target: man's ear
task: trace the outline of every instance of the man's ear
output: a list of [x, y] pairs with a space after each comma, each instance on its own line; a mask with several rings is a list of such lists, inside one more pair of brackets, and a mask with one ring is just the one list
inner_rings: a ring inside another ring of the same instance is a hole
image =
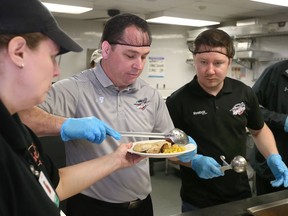
[[26, 41], [23, 37], [17, 36], [13, 38], [9, 41], [8, 48], [8, 53], [11, 59], [15, 64], [16, 65], [21, 68], [24, 64], [24, 58], [23, 60], [25, 48], [27, 47], [26, 45]]
[[229, 58], [229, 64], [231, 67], [233, 60], [232, 58]]
[[101, 47], [101, 53], [103, 58], [106, 59], [111, 49], [111, 46], [108, 41], [103, 41]]

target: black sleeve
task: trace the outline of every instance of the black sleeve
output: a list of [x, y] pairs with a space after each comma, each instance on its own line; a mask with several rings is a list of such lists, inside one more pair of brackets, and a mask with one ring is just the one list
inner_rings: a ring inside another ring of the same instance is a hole
[[179, 103], [177, 106], [177, 103], [173, 97], [169, 96], [166, 100], [166, 105], [168, 109], [169, 113], [175, 127], [180, 129], [183, 128], [183, 119], [181, 115], [184, 112], [181, 112], [179, 107], [180, 105]]
[[273, 128], [283, 130], [285, 122], [287, 115], [284, 113], [277, 112], [276, 108], [278, 103], [281, 103], [281, 95], [278, 94], [278, 90], [279, 86], [278, 80], [281, 79], [281, 75], [278, 75], [285, 69], [278, 65], [280, 64], [275, 64], [271, 66], [266, 68], [259, 78], [255, 83], [252, 88], [256, 95], [258, 99], [260, 107], [264, 120], [270, 128]]

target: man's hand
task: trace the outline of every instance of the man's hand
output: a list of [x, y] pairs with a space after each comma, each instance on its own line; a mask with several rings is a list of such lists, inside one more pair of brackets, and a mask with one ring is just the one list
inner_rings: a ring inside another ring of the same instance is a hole
[[275, 178], [275, 180], [270, 182], [273, 187], [278, 187], [282, 185], [285, 187], [288, 187], [288, 171], [287, 167], [283, 161], [282, 160], [281, 156], [278, 154], [271, 154], [267, 159], [267, 163], [273, 174]]
[[103, 141], [106, 137], [106, 135], [109, 135], [113, 137], [117, 140], [121, 140], [121, 136], [120, 133], [114, 130], [102, 121], [98, 119], [95, 117], [85, 117], [83, 118], [69, 118], [63, 123], [60, 131], [61, 137], [63, 141], [67, 141], [75, 139], [85, 139], [91, 142], [99, 144], [103, 142]]
[[188, 135], [189, 143], [190, 144], [192, 144], [196, 146], [195, 150], [187, 153], [185, 153], [176, 157], [182, 162], [187, 163], [185, 162], [190, 162], [196, 154], [197, 152], [197, 145], [195, 141], [189, 136]]
[[197, 174], [200, 178], [206, 179], [210, 179], [216, 177], [222, 176], [225, 174], [220, 170], [221, 165], [217, 163], [217, 161], [211, 157], [209, 157], [198, 154], [192, 160], [191, 164], [192, 168]]

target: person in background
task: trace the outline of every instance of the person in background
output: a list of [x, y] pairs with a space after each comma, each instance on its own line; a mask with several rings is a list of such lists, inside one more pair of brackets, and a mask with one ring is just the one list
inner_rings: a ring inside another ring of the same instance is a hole
[[90, 68], [94, 68], [95, 67], [97, 63], [99, 63], [102, 58], [101, 50], [99, 49], [98, 49], [94, 51], [91, 56], [90, 61]]
[[220, 155], [224, 156], [229, 164], [236, 155], [245, 156], [246, 150], [246, 127], [248, 128], [258, 149], [266, 159], [269, 167], [272, 171], [275, 179], [272, 183], [272, 186], [277, 187], [283, 184], [285, 188], [288, 187], [288, 171], [286, 166], [278, 153], [273, 135], [263, 120], [258, 103], [257, 98], [252, 89], [241, 82], [227, 77], [227, 74], [235, 52], [232, 39], [226, 32], [218, 29], [209, 29], [199, 34], [195, 40], [193, 46], [189, 48], [192, 51], [196, 73], [195, 77], [188, 83], [170, 95], [167, 99], [166, 103], [171, 117], [175, 126], [194, 138], [198, 145], [197, 154], [190, 163], [182, 163], [181, 168], [181, 177], [182, 183], [181, 188], [182, 210], [184, 212], [246, 198], [251, 196], [251, 192], [246, 172], [238, 173], [232, 170], [228, 170], [224, 173], [220, 170], [221, 165]]
[[[288, 86], [288, 61], [286, 60], [274, 64], [266, 68], [259, 78], [255, 83], [252, 88], [258, 98], [259, 103], [262, 114], [267, 125], [271, 130], [275, 138], [278, 150], [283, 160], [287, 165], [288, 161], [288, 118], [287, 120], [288, 112], [288, 92], [287, 94]], [[275, 178], [269, 167], [264, 157], [256, 149], [255, 154], [255, 160], [253, 167], [256, 173], [256, 191], [257, 195], [260, 195], [281, 190], [286, 189], [286, 188], [282, 186], [276, 188], [271, 186], [270, 182]]]
[[60, 72], [55, 57], [70, 51], [80, 52], [82, 48], [61, 30], [51, 13], [37, 0], [0, 0], [0, 104], [0, 167], [1, 171], [0, 190], [0, 215], [11, 216], [27, 215], [48, 216], [64, 215], [59, 208], [59, 201], [78, 193], [97, 181], [117, 170], [134, 165], [143, 158], [126, 152], [133, 144], [123, 144], [109, 154], [95, 159], [91, 157], [89, 161], [57, 170], [50, 158], [43, 152], [39, 140], [34, 133], [21, 122], [17, 113], [22, 110], [30, 108], [43, 101], [50, 87], [52, 78], [58, 76]]
[[[73, 123], [80, 117], [95, 116], [106, 122], [117, 130], [140, 132], [170, 132], [174, 127], [164, 101], [158, 92], [140, 78], [150, 47], [152, 40], [151, 33], [146, 21], [134, 14], [122, 14], [110, 18], [105, 25], [100, 44], [102, 56], [101, 61], [94, 68], [86, 70], [75, 76], [56, 82], [48, 93], [46, 101], [39, 106], [21, 113], [21, 117], [25, 123], [35, 130], [38, 135], [56, 135], [60, 133], [63, 141], [65, 141], [67, 165], [77, 164], [95, 157], [100, 157], [114, 151], [119, 145], [118, 141], [108, 136], [96, 141], [87, 137], [86, 133], [94, 129], [98, 122], [93, 119], [85, 119], [81, 122]], [[121, 216], [153, 216], [153, 210], [150, 192], [152, 191], [149, 172], [149, 160], [146, 158], [131, 168], [120, 170], [108, 176], [67, 201], [67, 216], [88, 216], [96, 213], [102, 216], [116, 215]], [[134, 138], [122, 137], [121, 142], [130, 142], [146, 140], [148, 138]], [[100, 145], [96, 145], [92, 142], [101, 143]]]

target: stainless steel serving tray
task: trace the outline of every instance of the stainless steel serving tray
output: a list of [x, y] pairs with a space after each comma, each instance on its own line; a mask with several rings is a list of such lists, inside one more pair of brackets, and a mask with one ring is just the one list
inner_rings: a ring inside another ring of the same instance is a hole
[[255, 216], [287, 216], [288, 214], [288, 199], [283, 199], [281, 200], [265, 204], [252, 207], [248, 208], [247, 211], [251, 214]]

